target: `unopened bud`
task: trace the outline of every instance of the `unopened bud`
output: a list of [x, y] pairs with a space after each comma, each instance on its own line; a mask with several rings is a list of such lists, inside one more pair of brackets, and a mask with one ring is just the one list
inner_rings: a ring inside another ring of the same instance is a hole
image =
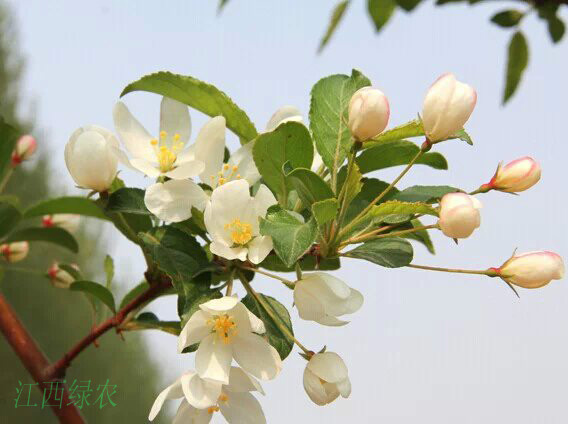
[[479, 210], [482, 206], [480, 201], [472, 196], [464, 193], [451, 193], [444, 195], [440, 202], [439, 225], [441, 230], [446, 236], [457, 239], [469, 237], [480, 224], [480, 214]]
[[36, 149], [37, 145], [36, 141], [34, 137], [30, 135], [25, 135], [20, 137], [16, 143], [11, 159], [13, 167], [20, 164], [24, 161], [29, 159], [34, 153]]
[[11, 263], [19, 262], [27, 257], [29, 250], [29, 243], [25, 241], [16, 242], [1, 244], [0, 247], [0, 255], [7, 261]]
[[43, 216], [42, 222], [42, 226], [46, 228], [55, 227], [62, 228], [73, 234], [78, 228], [80, 221], [80, 216], [75, 214], [56, 214], [54, 215], [47, 215]]
[[535, 251], [518, 255], [514, 255], [499, 268], [496, 270], [499, 276], [509, 283], [525, 288], [538, 288], [547, 284], [552, 280], [563, 279], [565, 271], [563, 260], [558, 254], [548, 251]]
[[[71, 284], [76, 280], [71, 274], [64, 270], [59, 267], [58, 263], [54, 263], [48, 270], [47, 273], [49, 277], [51, 283], [54, 287], [59, 288], [69, 288]], [[78, 271], [79, 269], [77, 265], [70, 265]]]
[[541, 174], [541, 169], [539, 164], [531, 157], [524, 157], [513, 161], [503, 166], [500, 164], [495, 174], [491, 180], [487, 185], [488, 188], [513, 193], [525, 191], [534, 185], [540, 180]]
[[363, 87], [355, 92], [350, 101], [348, 111], [349, 116], [348, 123], [351, 132], [354, 138], [358, 141], [365, 141], [381, 133], [386, 127], [388, 123], [390, 112], [389, 102], [383, 92], [375, 88], [369, 87]]

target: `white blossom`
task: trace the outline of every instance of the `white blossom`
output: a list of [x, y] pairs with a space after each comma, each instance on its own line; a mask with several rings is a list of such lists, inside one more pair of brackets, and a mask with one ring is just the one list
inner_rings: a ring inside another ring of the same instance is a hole
[[538, 288], [548, 284], [552, 280], [563, 279], [565, 272], [565, 267], [562, 259], [558, 254], [548, 251], [534, 251], [513, 256], [500, 267], [496, 271], [505, 281], [523, 288]]
[[348, 398], [351, 393], [351, 383], [348, 376], [348, 370], [343, 360], [337, 353], [331, 352], [324, 352], [313, 355], [309, 361], [304, 371], [303, 380], [304, 389], [312, 401], [318, 405], [322, 406], [331, 403], [340, 395], [344, 398]]

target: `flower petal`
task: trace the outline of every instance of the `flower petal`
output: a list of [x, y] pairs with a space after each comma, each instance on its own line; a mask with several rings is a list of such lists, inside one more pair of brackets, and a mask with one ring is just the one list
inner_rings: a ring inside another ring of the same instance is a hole
[[272, 115], [267, 124], [266, 128], [266, 132], [272, 131], [278, 127], [281, 123], [292, 121], [303, 122], [303, 118], [300, 110], [294, 106], [286, 105], [281, 107]]
[[263, 380], [269, 380], [275, 378], [280, 371], [282, 366], [280, 358], [278, 354], [275, 350], [265, 339], [258, 335], [253, 333], [239, 333], [235, 338], [233, 342], [233, 354], [235, 359], [244, 370], [256, 377]]
[[229, 384], [229, 375], [232, 358], [232, 350], [230, 344], [226, 344], [214, 334], [211, 334], [202, 340], [196, 353], [195, 360], [196, 369], [200, 377], [217, 381], [225, 384]]
[[235, 307], [241, 301], [235, 296], [225, 296], [218, 299], [213, 299], [203, 303], [199, 306], [202, 310], [212, 314], [226, 313]]
[[144, 199], [145, 205], [149, 211], [162, 220], [169, 222], [181, 222], [191, 217], [191, 209], [194, 207], [199, 210], [203, 210], [208, 198], [204, 191], [196, 184], [190, 180], [170, 180], [164, 183], [157, 183], [150, 186], [146, 189]]
[[261, 177], [259, 172], [255, 164], [252, 153], [254, 142], [251, 141], [243, 145], [232, 154], [228, 162], [231, 167], [237, 166], [237, 174], [247, 181], [252, 187]]
[[178, 338], [178, 353], [181, 353], [186, 347], [199, 342], [211, 333], [211, 327], [207, 325], [207, 321], [210, 317], [210, 314], [201, 310], [197, 310], [190, 318], [182, 329]]
[[183, 392], [188, 403], [194, 407], [199, 409], [203, 409], [217, 404], [218, 399], [221, 393], [222, 383], [209, 380], [205, 380], [199, 377], [198, 373], [187, 373], [181, 377], [181, 381]]
[[326, 315], [326, 316], [313, 320], [322, 325], [329, 326], [334, 326], [336, 327], [343, 326], [349, 323], [349, 321], [347, 321], [341, 320], [335, 317], [330, 315]]
[[340, 356], [333, 352], [326, 352], [315, 354], [308, 363], [307, 368], [317, 376], [323, 380], [330, 383], [335, 383], [343, 380], [348, 377], [348, 371], [344, 362]]
[[165, 131], [170, 138], [177, 134], [180, 136], [179, 141], [186, 144], [189, 140], [191, 131], [191, 121], [188, 106], [178, 101], [164, 96], [162, 99], [160, 109], [160, 131]]
[[207, 409], [197, 409], [190, 405], [186, 402], [182, 402], [180, 405], [172, 422], [172, 424], [208, 424], [211, 420], [213, 414], [210, 414]]
[[227, 390], [233, 392], [246, 392], [257, 391], [264, 395], [265, 394], [259, 382], [253, 377], [248, 374], [240, 368], [232, 366], [231, 368], [229, 380], [229, 385], [224, 388]]
[[156, 159], [154, 151], [150, 142], [152, 137], [140, 123], [136, 119], [131, 113], [124, 103], [118, 101], [113, 110], [113, 116], [115, 128], [126, 148], [133, 157], [143, 159], [147, 161], [152, 161]]
[[338, 390], [343, 398], [347, 398], [350, 396], [351, 392], [351, 383], [349, 378], [348, 377], [343, 380], [337, 383], [336, 384]]
[[150, 162], [145, 159], [139, 158], [134, 158], [130, 160], [131, 166], [137, 170], [152, 178], [156, 178], [161, 175], [161, 173], [157, 166]]
[[204, 169], [205, 165], [202, 161], [198, 160], [194, 160], [192, 161], [187, 161], [181, 164], [172, 170], [169, 171], [164, 174], [167, 177], [177, 180], [181, 180], [194, 177], [198, 175]]
[[248, 259], [254, 264], [258, 264], [264, 260], [268, 255], [272, 249], [273, 245], [272, 238], [269, 236], [256, 236], [248, 245]]
[[271, 191], [263, 184], [261, 184], [256, 194], [254, 199], [255, 203], [255, 210], [257, 215], [264, 218], [269, 207], [276, 204], [277, 200]]
[[211, 176], [217, 178], [217, 174], [222, 169], [225, 145], [226, 121], [223, 116], [218, 116], [209, 120], [201, 129], [193, 146], [193, 151], [196, 159], [202, 161], [205, 165], [204, 169], [200, 172], [200, 177], [203, 182], [211, 185]]
[[254, 396], [247, 392], [243, 393], [233, 393], [228, 394], [227, 402], [220, 402], [219, 406], [222, 414], [229, 423], [234, 424], [246, 423], [247, 424], [265, 424], [266, 420], [261, 406], [257, 399]]
[[322, 406], [328, 404], [327, 394], [320, 379], [306, 367], [304, 371], [303, 378], [303, 385], [306, 392], [311, 400], [316, 404]]
[[248, 249], [244, 247], [234, 247], [236, 248], [229, 247], [224, 244], [213, 241], [210, 245], [210, 249], [211, 253], [229, 260], [238, 259], [242, 261], [246, 261], [247, 253]]
[[183, 397], [183, 393], [181, 385], [181, 379], [177, 379], [173, 384], [169, 386], [160, 393], [157, 397], [152, 407], [148, 417], [149, 421], [152, 421], [157, 415], [160, 411], [165, 401], [169, 399], [177, 399]]

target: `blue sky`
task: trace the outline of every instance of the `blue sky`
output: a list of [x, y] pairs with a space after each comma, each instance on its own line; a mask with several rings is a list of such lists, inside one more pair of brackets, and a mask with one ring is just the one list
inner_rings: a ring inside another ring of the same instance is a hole
[[[310, 87], [321, 77], [358, 68], [391, 98], [391, 126], [413, 118], [420, 109], [425, 90], [441, 73], [451, 71], [478, 89], [478, 105], [467, 127], [475, 142], [474, 148], [458, 141], [435, 146], [450, 162], [449, 172], [416, 167], [401, 184], [448, 184], [470, 190], [489, 180], [498, 162], [532, 154], [543, 166], [543, 179], [536, 187], [518, 197], [494, 193], [483, 196], [482, 227], [457, 247], [451, 240], [434, 233], [438, 254], [432, 257], [420, 246], [415, 247], [415, 263], [432, 265], [479, 268], [500, 265], [517, 246], [520, 251], [550, 249], [568, 257], [565, 226], [565, 164], [568, 151], [565, 140], [568, 57], [566, 40], [552, 47], [544, 26], [532, 15], [523, 22], [531, 48], [531, 61], [521, 88], [506, 108], [500, 107], [508, 32], [491, 25], [487, 19], [504, 5], [434, 7], [422, 4], [411, 16], [399, 11], [380, 36], [375, 36], [362, 1], [355, 1], [328, 48], [319, 57], [314, 53], [334, 2], [319, 0], [303, 1], [231, 0], [221, 17], [216, 15], [216, 1], [55, 1], [11, 0], [20, 27], [22, 52], [27, 56], [26, 95], [37, 103], [39, 125], [49, 131], [41, 148], [50, 156], [53, 172], [60, 177], [62, 190], [75, 192], [64, 165], [62, 150], [71, 132], [79, 126], [93, 123], [112, 128], [111, 110], [123, 86], [147, 73], [163, 69], [194, 76], [214, 84], [230, 95], [262, 129], [274, 110], [285, 103], [298, 106], [307, 117]], [[304, 362], [295, 352], [285, 363], [281, 377], [264, 385], [268, 395], [261, 400], [269, 423], [307, 422], [346, 423], [388, 422], [392, 424], [505, 422], [558, 424], [566, 422], [565, 382], [568, 378], [567, 287], [563, 280], [536, 291], [521, 291], [521, 300], [514, 298], [506, 286], [495, 279], [430, 273], [411, 269], [388, 270], [350, 259], [336, 274], [365, 294], [365, 305], [346, 328], [328, 328], [300, 321], [293, 310], [297, 338], [315, 349], [324, 345], [345, 357], [353, 386], [352, 397], [322, 409], [310, 403], [300, 386]], [[192, 357], [176, 355], [176, 339], [171, 336], [150, 331], [146, 338], [163, 369], [164, 385], [192, 364]], [[108, 244], [126, 287], [135, 285], [145, 266], [135, 249], [108, 229]], [[124, 99], [148, 129], [157, 130], [159, 97], [135, 92]], [[291, 294], [263, 278], [256, 279], [257, 289], [279, 297], [291, 308]], [[174, 299], [164, 299], [149, 308], [165, 319], [175, 319]], [[150, 182], [127, 171], [122, 174], [130, 185], [144, 187]], [[192, 110], [194, 135], [206, 118]], [[382, 179], [393, 178], [397, 170], [380, 173]]]

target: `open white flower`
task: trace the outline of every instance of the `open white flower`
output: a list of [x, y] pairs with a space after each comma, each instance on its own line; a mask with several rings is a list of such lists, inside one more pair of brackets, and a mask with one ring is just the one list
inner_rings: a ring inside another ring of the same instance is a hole
[[134, 117], [124, 103], [119, 102], [114, 106], [113, 115], [115, 127], [126, 149], [132, 155], [129, 160], [121, 151], [117, 152], [123, 162], [127, 162], [131, 166], [150, 177], [164, 176], [173, 179], [186, 179], [199, 175], [203, 170], [205, 165], [195, 158], [191, 150], [187, 148], [191, 130], [191, 122], [188, 107], [177, 101], [164, 96], [161, 103], [160, 118], [160, 128], [159, 137], [152, 137], [148, 131]]
[[333, 402], [340, 394], [344, 398], [348, 398], [351, 393], [351, 386], [346, 365], [340, 356], [333, 352], [324, 352], [313, 355], [306, 366], [303, 377], [303, 384], [306, 392], [312, 401], [318, 405], [322, 406]]
[[329, 274], [321, 272], [315, 272], [313, 273], [305, 274], [301, 280], [297, 281], [294, 287], [294, 302], [302, 319], [314, 321], [326, 326], [340, 326], [349, 323], [336, 317], [353, 313], [360, 309], [363, 303], [363, 295], [358, 291], [351, 288], [341, 280]]
[[255, 197], [251, 197], [249, 191], [249, 184], [244, 180], [236, 180], [217, 187], [212, 193], [205, 210], [205, 225], [212, 239], [210, 250], [214, 254], [230, 260], [237, 259], [244, 261], [248, 258], [254, 264], [261, 263], [273, 248], [271, 236], [260, 236], [259, 225], [259, 218], [265, 216], [269, 207], [277, 203], [273, 194], [266, 186], [260, 185]]
[[209, 423], [214, 413], [219, 411], [230, 424], [244, 423], [259, 424], [267, 423], [259, 401], [249, 392], [256, 391], [264, 394], [259, 382], [238, 367], [231, 367], [228, 385], [200, 378], [196, 372], [190, 371], [184, 374], [159, 394], [152, 407], [149, 416], [150, 422], [154, 419], [161, 409], [165, 400], [186, 397], [179, 407], [173, 422], [178, 423]]
[[258, 378], [265, 380], [274, 379], [281, 369], [281, 360], [277, 351], [260, 335], [266, 331], [263, 322], [248, 310], [236, 297], [227, 296], [222, 298], [211, 300], [200, 305], [200, 309], [192, 315], [182, 330], [178, 339], [178, 351], [181, 352], [186, 347], [196, 343], [200, 343], [196, 353], [196, 369], [200, 377], [228, 384], [232, 358], [246, 371]]

